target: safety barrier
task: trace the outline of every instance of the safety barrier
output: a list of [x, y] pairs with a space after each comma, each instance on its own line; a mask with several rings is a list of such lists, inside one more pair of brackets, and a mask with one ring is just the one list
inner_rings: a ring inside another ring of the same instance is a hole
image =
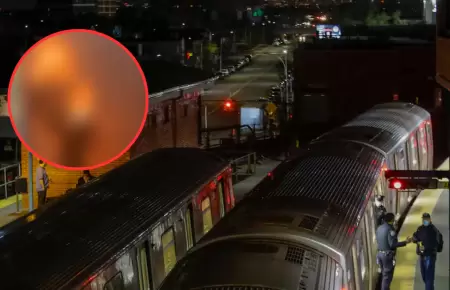
[[253, 152], [232, 160], [231, 162], [232, 172], [232, 176], [233, 184], [237, 183], [252, 175], [256, 173], [257, 156], [255, 152]]

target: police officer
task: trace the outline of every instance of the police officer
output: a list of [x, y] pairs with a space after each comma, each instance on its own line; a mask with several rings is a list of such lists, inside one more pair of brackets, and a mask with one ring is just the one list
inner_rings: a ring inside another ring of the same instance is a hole
[[416, 252], [419, 256], [419, 260], [421, 273], [422, 278], [425, 284], [425, 290], [434, 290], [435, 270], [436, 257], [438, 252], [442, 252], [443, 246], [443, 237], [439, 230], [433, 225], [431, 221], [431, 217], [429, 213], [424, 213], [422, 216], [422, 225], [418, 227], [417, 231], [413, 234], [412, 241], [417, 244], [416, 248]]
[[375, 207], [376, 211], [377, 227], [383, 224], [383, 220], [386, 213], [387, 213], [387, 209], [385, 208], [383, 204], [384, 198], [385, 197], [380, 195], [375, 197]]
[[393, 278], [393, 274], [395, 266], [395, 250], [400, 247], [404, 247], [407, 244], [411, 242], [411, 238], [409, 236], [406, 241], [398, 242], [397, 234], [394, 228], [393, 224], [396, 216], [392, 213], [386, 213], [384, 217], [384, 221], [382, 225], [377, 228], [376, 234], [376, 238], [378, 247], [377, 260], [381, 268], [382, 276], [381, 290], [389, 290]]

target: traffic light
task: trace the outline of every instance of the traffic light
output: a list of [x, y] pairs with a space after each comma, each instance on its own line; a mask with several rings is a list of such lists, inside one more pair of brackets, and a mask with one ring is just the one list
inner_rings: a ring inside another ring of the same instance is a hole
[[193, 55], [193, 53], [191, 52], [186, 52], [186, 59], [189, 60]]
[[422, 178], [392, 178], [388, 180], [389, 184], [389, 188], [397, 190], [422, 189], [437, 189], [438, 187], [438, 180], [436, 179]]
[[226, 100], [223, 105], [223, 110], [226, 111], [234, 111], [235, 107], [235, 105], [233, 101], [231, 100]]

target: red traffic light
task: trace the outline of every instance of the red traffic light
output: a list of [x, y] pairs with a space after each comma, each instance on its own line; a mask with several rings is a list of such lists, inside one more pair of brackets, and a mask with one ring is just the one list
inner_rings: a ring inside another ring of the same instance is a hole
[[234, 107], [234, 102], [232, 100], [228, 100], [224, 102], [223, 105], [223, 109], [226, 111], [233, 111], [235, 106]]

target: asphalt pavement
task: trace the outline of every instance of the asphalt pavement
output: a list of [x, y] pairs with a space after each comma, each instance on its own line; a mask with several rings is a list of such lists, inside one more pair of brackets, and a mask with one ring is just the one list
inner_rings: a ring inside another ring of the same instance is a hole
[[[276, 66], [281, 63], [280, 57], [284, 59], [283, 50], [289, 49], [289, 47], [279, 46], [280, 47], [268, 46], [259, 46], [252, 51], [253, 58], [251, 63], [239, 71], [229, 76], [222, 80], [218, 80], [213, 88], [207, 91], [203, 98], [205, 106], [202, 111], [202, 128], [215, 128], [235, 125], [239, 124], [239, 120], [238, 109], [234, 112], [227, 112], [223, 110], [223, 105], [226, 99], [231, 99], [237, 102], [236, 106], [260, 107], [262, 104], [255, 101], [261, 97], [266, 97], [270, 87], [280, 82], [279, 71]], [[213, 139], [224, 132], [211, 133]], [[221, 139], [227, 136], [220, 136]], [[207, 112], [207, 118], [204, 117]]]

